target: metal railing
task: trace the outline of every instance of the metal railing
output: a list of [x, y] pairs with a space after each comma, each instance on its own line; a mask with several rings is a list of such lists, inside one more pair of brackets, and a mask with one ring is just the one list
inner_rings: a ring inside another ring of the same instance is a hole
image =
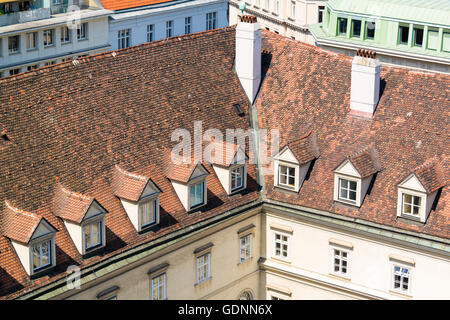
[[50, 18], [51, 14], [51, 10], [48, 8], [41, 8], [25, 11], [17, 12], [0, 15], [0, 26], [4, 26], [34, 21], [44, 19]]

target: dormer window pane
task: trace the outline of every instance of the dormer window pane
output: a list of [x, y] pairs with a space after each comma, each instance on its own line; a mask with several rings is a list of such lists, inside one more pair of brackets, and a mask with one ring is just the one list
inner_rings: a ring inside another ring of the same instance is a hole
[[286, 186], [295, 187], [295, 168], [281, 165], [279, 167], [279, 184], [282, 185]]
[[343, 179], [339, 179], [339, 198], [345, 200], [356, 201], [356, 197], [357, 183], [358, 182], [354, 181]]
[[240, 168], [233, 169], [231, 173], [231, 187], [232, 191], [241, 188], [243, 185], [243, 175], [244, 167], [238, 167]]
[[421, 197], [419, 196], [415, 196], [404, 193], [403, 194], [403, 213], [418, 216], [420, 213], [421, 201]]
[[51, 256], [50, 258], [51, 250], [51, 240], [47, 240], [47, 241], [42, 242], [33, 246], [32, 248], [33, 252], [33, 270], [36, 270], [42, 268], [51, 264]]
[[203, 204], [203, 186], [204, 182], [203, 181], [201, 182], [190, 186], [190, 206], [191, 208], [198, 205]]
[[85, 240], [85, 249], [88, 249], [96, 246], [100, 244], [101, 244], [101, 221], [97, 221], [97, 222], [89, 224], [84, 226], [83, 229]]
[[154, 222], [155, 222], [156, 204], [156, 199], [153, 200], [149, 201], [148, 201], [144, 203], [140, 204], [139, 208], [141, 220], [141, 225], [144, 226], [148, 225]]

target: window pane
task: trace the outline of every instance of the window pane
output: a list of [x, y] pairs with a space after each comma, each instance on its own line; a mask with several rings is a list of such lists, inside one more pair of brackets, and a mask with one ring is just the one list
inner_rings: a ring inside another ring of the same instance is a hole
[[349, 199], [352, 200], [356, 200], [356, 192], [352, 191], [350, 191], [349, 194]]
[[411, 204], [412, 202], [412, 196], [408, 194], [404, 194], [404, 203]]
[[354, 191], [356, 191], [356, 189], [357, 183], [354, 181], [350, 181], [350, 189]]
[[421, 197], [414, 196], [413, 199], [414, 197], [414, 205], [419, 206], [420, 206], [420, 203]]
[[352, 36], [355, 37], [360, 37], [361, 33], [361, 21], [359, 20], [352, 20], [353, 25]]
[[404, 211], [402, 212], [407, 213], [411, 213], [411, 205], [407, 204], [404, 204]]
[[423, 29], [414, 28], [414, 44], [415, 46], [419, 46], [421, 47], [423, 43]]
[[375, 27], [375, 22], [367, 22], [366, 25], [366, 29], [367, 39], [374, 39]]
[[409, 27], [405, 26], [400, 26], [399, 29], [399, 39], [401, 44], [408, 44], [409, 32]]
[[428, 49], [437, 50], [439, 46], [439, 38], [438, 31], [428, 31]]
[[347, 18], [338, 18], [338, 25], [339, 29], [338, 30], [340, 35], [344, 35], [346, 34], [347, 26]]

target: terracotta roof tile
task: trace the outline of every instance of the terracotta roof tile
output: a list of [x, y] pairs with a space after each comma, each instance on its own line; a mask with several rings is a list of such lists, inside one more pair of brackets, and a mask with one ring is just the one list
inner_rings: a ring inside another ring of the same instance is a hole
[[370, 146], [349, 156], [349, 159], [356, 169], [361, 176], [361, 178], [365, 178], [381, 170], [381, 165], [380, 165], [376, 149], [372, 146]]
[[104, 8], [110, 10], [118, 10], [127, 9], [145, 6], [162, 3], [170, 2], [173, 0], [100, 0], [101, 3]]
[[319, 156], [319, 152], [317, 144], [317, 137], [312, 133], [311, 129], [307, 134], [295, 140], [289, 141], [287, 145], [294, 155], [299, 162], [300, 165], [307, 163], [311, 161]]
[[436, 156], [435, 156], [413, 170], [413, 172], [419, 180], [427, 192], [427, 193], [431, 193], [442, 187], [446, 185], [447, 181], [446, 173], [444, 167], [442, 163], [443, 161], [448, 162], [448, 158], [443, 157], [440, 159]]
[[114, 168], [112, 187], [116, 196], [129, 200], [134, 201], [138, 201], [142, 193], [150, 178], [140, 175], [134, 174], [130, 172], [124, 170], [117, 165]]
[[5, 207], [3, 213], [3, 217], [2, 224], [3, 234], [7, 237], [18, 242], [24, 243], [28, 243], [35, 230], [39, 224], [42, 218], [33, 213], [22, 210], [15, 207], [9, 202], [5, 199]]

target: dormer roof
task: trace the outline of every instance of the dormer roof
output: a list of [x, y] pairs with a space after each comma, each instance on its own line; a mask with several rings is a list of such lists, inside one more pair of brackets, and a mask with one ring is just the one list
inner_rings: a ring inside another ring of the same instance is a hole
[[57, 184], [55, 194], [55, 205], [54, 210], [55, 215], [65, 220], [79, 224], [85, 219], [98, 214], [108, 212], [92, 197], [77, 193], [64, 188], [61, 184]]
[[12, 240], [22, 243], [28, 244], [33, 237], [39, 235], [47, 234], [52, 232], [56, 232], [56, 229], [42, 217], [33, 213], [22, 210], [15, 207], [7, 200], [5, 200], [5, 208], [3, 214], [4, 218], [2, 222], [3, 224], [4, 235]]
[[351, 163], [352, 168], [356, 171], [357, 175], [361, 178], [366, 178], [381, 170], [381, 165], [378, 158], [377, 150], [373, 146], [369, 146], [347, 157], [334, 171], [338, 171], [343, 168], [346, 164]]
[[442, 160], [437, 157], [433, 157], [414, 169], [405, 179], [403, 179], [399, 186], [404, 186], [412, 179], [416, 178], [420, 184], [423, 188], [425, 192], [429, 194], [446, 185], [446, 180], [445, 171], [442, 162]]
[[201, 175], [208, 175], [209, 172], [204, 165], [199, 161], [195, 161], [194, 157], [188, 157], [182, 158], [182, 157], [175, 159], [175, 162], [172, 158], [171, 151], [164, 147], [165, 152], [163, 156], [166, 164], [165, 170], [166, 176], [169, 180], [177, 181], [186, 184], [192, 179], [197, 177]]
[[284, 153], [290, 151], [297, 161], [301, 165], [305, 164], [319, 157], [319, 151], [317, 143], [317, 138], [315, 134], [310, 129], [305, 135], [297, 139], [289, 141], [281, 150], [276, 156], [277, 159]]
[[[234, 164], [243, 164], [248, 158], [243, 149], [239, 145], [231, 143], [224, 141], [212, 141], [205, 149], [205, 156], [210, 153], [211, 159], [204, 159], [213, 164], [226, 167], [229, 167]], [[218, 150], [222, 150], [222, 154], [219, 153]]]
[[157, 185], [153, 181], [150, 177], [136, 174], [127, 171], [123, 169], [116, 165], [114, 168], [112, 186], [113, 191], [115, 195], [121, 198], [132, 201], [137, 201], [146, 196], [157, 193], [160, 193], [161, 191]]

